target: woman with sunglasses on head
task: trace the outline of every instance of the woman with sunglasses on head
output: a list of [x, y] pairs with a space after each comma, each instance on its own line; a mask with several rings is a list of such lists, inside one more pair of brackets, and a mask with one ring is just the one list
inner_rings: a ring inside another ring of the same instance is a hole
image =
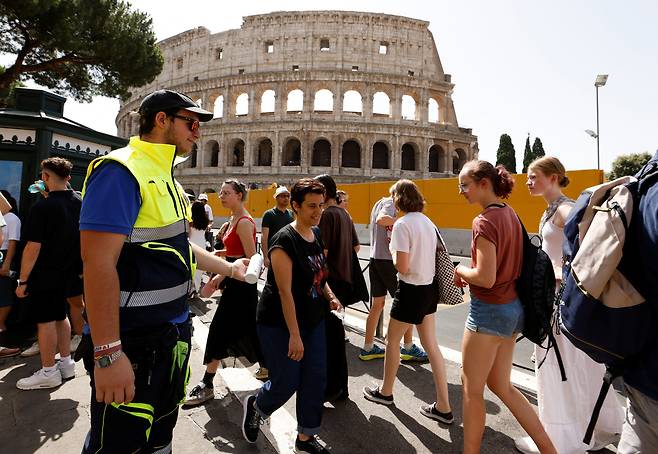
[[[243, 356], [252, 362], [258, 361], [260, 366], [264, 369], [256, 332], [256, 308], [258, 300], [257, 283], [251, 284], [226, 277], [222, 283], [223, 290], [216, 311], [210, 326], [204, 356], [206, 371], [201, 382], [191, 390], [185, 402], [187, 406], [197, 405], [214, 398], [213, 380], [222, 359], [232, 356], [234, 357]], [[256, 253], [256, 224], [244, 206], [247, 196], [247, 187], [237, 180], [229, 179], [222, 184], [219, 195], [222, 206], [232, 212], [223, 240], [226, 250], [226, 260], [232, 262], [241, 258], [249, 258]]]
[[423, 214], [425, 201], [416, 184], [409, 180], [402, 179], [395, 183], [390, 190], [396, 208], [402, 215], [393, 226], [389, 247], [399, 278], [391, 311], [386, 339], [387, 345], [384, 362], [384, 378], [381, 386], [365, 387], [362, 392], [367, 400], [385, 405], [393, 404], [393, 387], [400, 361], [398, 346], [404, 335], [412, 325], [416, 326], [423, 347], [427, 353], [431, 366], [435, 388], [435, 403], [420, 406], [420, 414], [446, 424], [451, 424], [453, 420], [448, 394], [445, 365], [436, 337], [435, 313], [437, 309], [437, 288], [434, 282], [435, 270], [435, 253], [438, 239], [436, 228], [430, 219]]
[[[598, 395], [605, 369], [604, 365], [596, 363], [558, 331], [554, 335], [569, 379], [562, 383], [554, 349], [548, 350], [544, 359], [543, 349], [535, 348], [535, 371], [537, 379], [537, 399], [540, 420], [560, 454], [579, 454], [589, 450], [600, 450], [612, 442], [621, 431], [624, 419], [624, 410], [614, 393], [607, 393], [590, 445], [583, 444], [582, 439], [587, 427]], [[564, 239], [564, 224], [575, 202], [563, 194], [562, 190], [569, 182], [564, 166], [557, 158], [546, 156], [533, 161], [528, 167], [526, 184], [532, 196], [542, 196], [547, 203], [547, 207], [540, 220], [539, 231], [542, 241], [542, 248], [548, 255], [552, 262], [556, 279], [556, 289], [560, 289], [562, 273], [562, 250]], [[540, 452], [530, 437], [515, 439], [516, 449], [527, 454]]]
[[533, 408], [521, 392], [512, 385], [510, 380], [516, 337], [522, 331], [524, 316], [523, 308], [516, 292], [516, 281], [520, 276], [523, 257], [523, 242], [521, 223], [513, 209], [501, 201], [511, 194], [515, 181], [502, 165], [495, 167], [487, 161], [474, 160], [466, 163], [459, 174], [459, 191], [470, 204], [480, 205], [482, 210], [474, 219], [472, 225], [471, 267], [458, 265], [455, 270], [455, 285], [463, 287], [469, 284], [471, 299], [462, 345], [462, 365], [464, 445], [463, 453], [468, 454], [479, 453], [485, 426], [484, 386], [486, 386], [503, 401], [524, 429], [532, 438], [543, 454], [557, 453]]
[[296, 182], [291, 189], [291, 206], [295, 213], [295, 220], [278, 231], [271, 239], [267, 253], [270, 257], [271, 268], [258, 305], [258, 332], [264, 354], [271, 365], [269, 381], [260, 388], [257, 393], [247, 396], [243, 403], [243, 435], [248, 442], [256, 443], [261, 423], [283, 405], [296, 393], [296, 415], [298, 423], [295, 451], [321, 454], [329, 452], [318, 438], [322, 418], [325, 389], [327, 382], [327, 349], [325, 329], [329, 310], [341, 310], [342, 306], [327, 282], [329, 271], [320, 232], [318, 227], [325, 202], [325, 186], [315, 179], [305, 178]]

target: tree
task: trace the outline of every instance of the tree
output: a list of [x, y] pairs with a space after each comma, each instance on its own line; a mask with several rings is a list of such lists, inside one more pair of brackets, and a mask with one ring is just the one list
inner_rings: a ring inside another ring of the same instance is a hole
[[14, 83], [30, 79], [36, 83], [80, 101], [90, 101], [93, 95], [127, 98], [130, 94], [127, 88], [145, 85], [153, 80], [162, 70], [163, 58], [156, 41], [151, 19], [146, 13], [132, 11], [129, 4], [120, 0], [3, 0], [0, 4], [0, 53], [15, 55], [15, 61], [0, 74], [0, 93], [7, 90]]
[[612, 164], [612, 170], [608, 175], [608, 179], [611, 180], [624, 176], [630, 175], [634, 175], [651, 159], [651, 155], [646, 152], [638, 153], [623, 155], [621, 155], [615, 159]]
[[523, 168], [522, 172], [526, 174], [529, 164], [534, 160], [530, 144], [530, 135], [528, 134], [526, 141], [524, 152], [523, 164]]
[[507, 170], [512, 173], [516, 173], [516, 163], [515, 150], [511, 139], [508, 134], [501, 134], [500, 139], [499, 147], [497, 153], [497, 165], [500, 164], [504, 165]]
[[545, 154], [541, 140], [539, 137], [536, 137], [532, 147], [532, 152], [533, 160], [537, 159], [541, 157], [545, 156]]
[[[24, 86], [24, 84], [18, 81], [15, 81], [7, 87], [3, 89], [0, 89], [0, 104], [3, 99], [7, 100], [6, 107], [13, 107], [14, 103], [14, 92], [15, 88]], [[0, 76], [5, 72], [4, 66], [0, 65]]]

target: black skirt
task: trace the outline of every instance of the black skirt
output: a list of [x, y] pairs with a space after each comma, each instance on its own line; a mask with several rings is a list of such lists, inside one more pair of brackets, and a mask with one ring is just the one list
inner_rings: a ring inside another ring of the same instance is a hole
[[232, 279], [226, 278], [222, 284], [224, 288], [216, 311], [210, 326], [204, 357], [204, 365], [214, 360], [221, 360], [228, 357], [243, 357], [251, 362], [262, 361], [259, 343], [256, 331], [256, 310], [258, 299], [257, 284], [252, 284]]

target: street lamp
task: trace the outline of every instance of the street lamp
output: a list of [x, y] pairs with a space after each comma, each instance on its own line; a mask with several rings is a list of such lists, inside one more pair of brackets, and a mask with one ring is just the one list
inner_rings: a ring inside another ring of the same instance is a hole
[[599, 142], [600, 138], [599, 127], [599, 112], [598, 91], [599, 87], [602, 87], [606, 84], [608, 76], [607, 74], [601, 74], [597, 76], [594, 85], [595, 85], [596, 95], [596, 136], [587, 131], [591, 136], [596, 138], [597, 142], [597, 170], [601, 169], [600, 168], [600, 153]]

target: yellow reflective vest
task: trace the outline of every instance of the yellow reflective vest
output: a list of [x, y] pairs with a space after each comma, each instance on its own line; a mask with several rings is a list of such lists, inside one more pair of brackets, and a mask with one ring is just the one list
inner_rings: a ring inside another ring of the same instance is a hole
[[188, 238], [190, 214], [189, 204], [183, 189], [172, 176], [176, 157], [175, 146], [146, 142], [132, 136], [128, 145], [90, 162], [83, 188], [83, 198], [91, 175], [105, 163], [116, 162], [126, 167], [138, 183], [141, 201], [140, 209], [131, 233], [127, 236], [117, 264], [120, 286], [120, 326], [122, 331], [166, 323], [179, 317], [188, 310], [187, 299], [193, 286], [192, 277], [196, 268], [196, 263]]

